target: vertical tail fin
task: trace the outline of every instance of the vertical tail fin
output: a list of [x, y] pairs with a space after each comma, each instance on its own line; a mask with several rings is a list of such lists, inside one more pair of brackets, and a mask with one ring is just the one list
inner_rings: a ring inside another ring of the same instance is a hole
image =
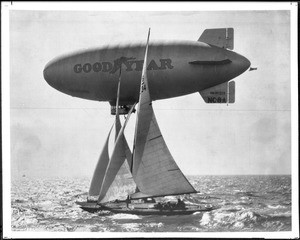
[[213, 45], [218, 47], [225, 48], [232, 50], [234, 47], [234, 29], [232, 28], [219, 28], [217, 29], [208, 29], [204, 30], [204, 31], [198, 40], [198, 41]]

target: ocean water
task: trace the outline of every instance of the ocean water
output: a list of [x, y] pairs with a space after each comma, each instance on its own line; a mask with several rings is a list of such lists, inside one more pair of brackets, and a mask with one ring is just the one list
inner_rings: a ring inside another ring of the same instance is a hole
[[128, 214], [94, 213], [84, 212], [74, 201], [85, 201], [90, 182], [90, 178], [50, 178], [44, 179], [23, 177], [18, 179], [12, 180], [11, 207], [12, 220], [11, 225], [13, 231], [47, 231], [52, 232], [56, 231], [73, 232], [237, 232], [249, 231], [256, 232], [291, 231], [291, 175], [262, 176], [251, 175], [247, 176], [192, 176], [188, 178], [199, 194], [181, 196], [187, 201], [197, 203], [219, 205], [218, 209], [208, 212], [182, 216], [141, 216]]

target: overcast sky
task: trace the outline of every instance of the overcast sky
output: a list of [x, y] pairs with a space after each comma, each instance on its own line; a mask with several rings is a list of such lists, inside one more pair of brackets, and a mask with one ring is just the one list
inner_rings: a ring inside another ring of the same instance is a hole
[[[64, 94], [49, 86], [43, 78], [43, 70], [46, 63], [56, 56], [79, 49], [97, 46], [113, 42], [146, 41], [148, 28], [152, 27], [150, 41], [156, 39], [173, 40], [197, 40], [203, 31], [208, 28], [234, 27], [234, 50], [248, 58], [254, 66], [258, 66], [258, 70], [245, 73], [236, 78], [236, 102], [232, 105], [207, 105], [198, 93], [166, 100], [154, 101], [153, 106], [162, 134], [176, 162], [186, 175], [245, 174], [291, 174], [291, 118], [290, 37], [290, 11], [237, 11], [153, 12], [49, 11], [10, 11], [10, 101], [11, 131], [11, 160], [13, 173], [48, 176], [92, 176], [99, 155], [114, 117], [110, 115], [110, 105], [106, 102], [98, 102], [75, 98]], [[132, 144], [135, 116], [131, 120], [126, 131], [129, 144]]]

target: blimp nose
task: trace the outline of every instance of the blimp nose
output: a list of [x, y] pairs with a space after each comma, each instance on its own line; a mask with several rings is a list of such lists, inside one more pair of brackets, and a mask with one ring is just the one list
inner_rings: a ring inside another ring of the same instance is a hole
[[48, 84], [52, 87], [56, 89], [60, 89], [61, 83], [61, 81], [59, 77], [58, 76], [57, 71], [58, 73], [57, 63], [52, 61], [50, 61], [45, 67], [43, 71], [43, 74], [44, 78]]
[[54, 78], [51, 78], [50, 71], [49, 72], [49, 67], [46, 65], [43, 71], [43, 74], [44, 78], [49, 85], [51, 86], [53, 85], [52, 80]]
[[236, 53], [233, 59], [233, 61], [236, 72], [238, 72], [238, 74], [240, 74], [244, 72], [250, 67], [251, 63], [247, 58], [241, 55]]
[[241, 55], [240, 55], [238, 60], [240, 67], [243, 71], [245, 71], [250, 67], [251, 63], [247, 58]]

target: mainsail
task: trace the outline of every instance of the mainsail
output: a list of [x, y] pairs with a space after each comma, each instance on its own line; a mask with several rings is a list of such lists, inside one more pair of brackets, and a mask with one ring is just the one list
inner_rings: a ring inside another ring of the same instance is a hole
[[180, 194], [195, 193], [196, 191], [183, 174], [175, 162], [163, 138], [156, 120], [152, 105], [146, 71], [148, 48], [150, 29], [149, 29], [141, 80], [139, 106], [138, 106], [133, 157], [133, 162], [132, 171], [133, 177], [141, 193], [138, 195], [156, 196], [175, 195]]

